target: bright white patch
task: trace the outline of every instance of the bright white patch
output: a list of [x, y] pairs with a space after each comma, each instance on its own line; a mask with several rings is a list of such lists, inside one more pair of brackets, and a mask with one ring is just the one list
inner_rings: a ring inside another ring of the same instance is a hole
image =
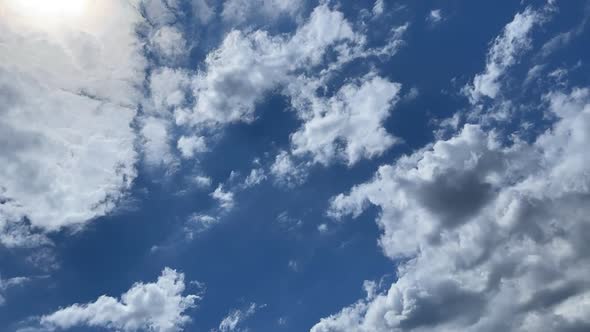
[[84, 14], [87, 8], [88, 0], [7, 0], [10, 7], [16, 10], [23, 15], [29, 16], [46, 17], [58, 17], [63, 18], [74, 17], [78, 17]]
[[[111, 212], [123, 198], [136, 175], [135, 164], [137, 156], [134, 146], [135, 134], [131, 126], [140, 94], [136, 88], [144, 79], [145, 60], [135, 32], [135, 25], [143, 19], [130, 3], [116, 0], [107, 0], [88, 3], [93, 9], [92, 14], [78, 17], [48, 16], [54, 9], [47, 8], [51, 3], [68, 12], [67, 2], [53, 1], [39, 1], [38, 11], [47, 13], [48, 17], [32, 19], [26, 10], [32, 1], [0, 1], [0, 106], [0, 193], [0, 243], [11, 246], [32, 246], [48, 242], [43, 237], [31, 235], [73, 226], [82, 226], [88, 221]], [[49, 26], [58, 22], [64, 29]]]

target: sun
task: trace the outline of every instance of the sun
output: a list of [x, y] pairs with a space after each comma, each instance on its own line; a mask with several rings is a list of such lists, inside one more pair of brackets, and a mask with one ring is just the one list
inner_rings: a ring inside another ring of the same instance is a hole
[[87, 8], [88, 0], [6, 0], [11, 8], [22, 15], [40, 19], [54, 20], [78, 18], [84, 14]]

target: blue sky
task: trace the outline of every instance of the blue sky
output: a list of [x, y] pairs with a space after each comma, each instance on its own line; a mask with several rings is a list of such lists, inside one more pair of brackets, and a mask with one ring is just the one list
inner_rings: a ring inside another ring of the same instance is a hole
[[587, 146], [590, 141], [589, 1], [461, 2], [457, 1], [163, 0], [55, 0], [0, 0], [0, 160], [4, 167], [0, 172], [0, 331], [220, 331], [585, 331], [590, 329], [590, 246], [590, 157]]

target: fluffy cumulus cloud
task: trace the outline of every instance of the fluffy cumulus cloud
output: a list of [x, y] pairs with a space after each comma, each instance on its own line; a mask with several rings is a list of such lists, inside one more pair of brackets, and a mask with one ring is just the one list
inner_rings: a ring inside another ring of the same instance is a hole
[[[182, 157], [189, 159], [206, 150], [205, 137], [231, 123], [242, 122], [248, 123], [256, 120], [256, 107], [268, 94], [279, 92], [289, 98], [304, 126], [293, 135], [292, 150], [288, 152], [290, 157], [301, 158], [311, 155], [316, 163], [328, 164], [334, 159], [353, 164], [360, 159], [378, 156], [395, 142], [395, 138], [386, 132], [382, 125], [397, 97], [399, 85], [372, 73], [354, 83], [345, 85], [333, 96], [317, 95], [315, 90], [326, 85], [334, 73], [345, 64], [360, 58], [391, 56], [402, 46], [401, 38], [407, 25], [392, 30], [389, 40], [380, 47], [368, 48], [365, 36], [355, 30], [343, 13], [324, 3], [314, 9], [307, 20], [303, 20], [292, 34], [271, 35], [267, 30], [229, 30], [219, 46], [208, 53], [201, 69], [194, 71], [166, 68], [159, 68], [151, 74], [149, 88], [150, 98], [144, 103], [145, 115], [159, 120], [144, 120], [150, 127], [142, 131], [148, 163], [161, 165], [178, 161], [167, 153], [149, 153], [153, 151], [175, 150], [170, 146], [176, 141], [176, 146]], [[279, 15], [298, 11], [303, 4], [297, 2], [261, 1], [264, 3], [255, 6]], [[284, 163], [272, 165], [271, 174], [285, 177], [286, 156], [277, 156], [277, 160]], [[231, 16], [231, 8], [239, 5], [241, 1], [226, 1], [222, 15]], [[304, 177], [296, 174], [278, 181], [293, 183]], [[293, 163], [304, 164], [300, 160]], [[318, 143], [309, 141], [319, 139]], [[178, 133], [185, 133], [179, 138]]]
[[501, 80], [507, 69], [517, 63], [521, 55], [531, 47], [531, 33], [534, 27], [539, 25], [545, 21], [547, 13], [552, 7], [548, 5], [544, 10], [534, 10], [528, 7], [525, 11], [516, 14], [511, 22], [505, 26], [503, 33], [494, 40], [487, 56], [486, 67], [484, 72], [475, 76], [471, 85], [467, 86], [465, 90], [472, 103], [478, 103], [485, 97], [494, 99], [500, 93], [501, 85]]
[[369, 158], [380, 155], [396, 142], [396, 138], [389, 134], [383, 126], [383, 122], [388, 118], [390, 109], [397, 100], [397, 96], [400, 90], [400, 84], [390, 82], [382, 78], [371, 75], [364, 78], [358, 83], [351, 83], [344, 85], [332, 98], [322, 98], [314, 95], [308, 96], [301, 94], [296, 97], [300, 116], [304, 119], [304, 125], [291, 136], [294, 155], [312, 154], [315, 162], [328, 164], [336, 158], [345, 160], [350, 166], [362, 158]]
[[206, 142], [204, 138], [200, 136], [196, 136], [183, 136], [177, 141], [177, 146], [181, 153], [184, 158], [192, 158], [195, 154], [205, 152], [207, 151], [207, 147]]
[[225, 38], [220, 47], [209, 54], [205, 62], [206, 70], [197, 74], [193, 83], [193, 94], [196, 99], [193, 109], [181, 109], [176, 114], [176, 123], [196, 125], [206, 123], [250, 122], [254, 119], [255, 106], [266, 93], [285, 83], [291, 74], [318, 64], [329, 46], [355, 38], [352, 28], [340, 12], [330, 10], [325, 4], [314, 9], [308, 22], [301, 26], [292, 37], [272, 36], [267, 32], [260, 30], [248, 33], [237, 30], [231, 31]]
[[555, 92], [545, 95], [548, 111], [558, 118], [552, 127], [530, 144], [518, 140], [508, 145], [501, 144], [493, 132], [487, 133], [477, 125], [466, 125], [456, 137], [437, 142], [388, 166], [382, 166], [371, 181], [354, 187], [349, 193], [336, 196], [331, 203], [330, 214], [335, 217], [358, 216], [369, 205], [378, 206], [382, 212], [377, 222], [384, 231], [379, 243], [388, 257], [398, 260], [397, 279], [384, 293], [370, 292], [367, 298], [318, 323], [311, 331], [317, 332], [336, 331], [531, 331], [540, 330], [563, 331], [582, 331], [590, 328], [590, 319], [582, 313], [590, 311], [590, 284], [586, 276], [590, 273], [590, 252], [587, 240], [590, 233], [590, 167], [590, 156], [586, 150], [590, 129], [590, 89], [575, 89], [568, 93]]
[[126, 292], [119, 299], [104, 295], [93, 302], [85, 304], [76, 304], [59, 310], [51, 314], [41, 317], [41, 324], [50, 329], [67, 329], [78, 326], [101, 327], [119, 331], [143, 331], [166, 332], [182, 331], [183, 326], [191, 320], [184, 312], [195, 306], [199, 299], [198, 295], [183, 295], [185, 290], [184, 275], [167, 267], [155, 283], [136, 283]]
[[0, 2], [0, 132], [0, 230], [0, 241], [5, 245], [14, 246], [40, 243], [44, 240], [31, 234], [33, 230], [53, 231], [67, 226], [78, 225], [112, 211], [136, 175], [135, 164], [137, 157], [134, 148], [134, 133], [131, 127], [140, 95], [136, 88], [142, 81], [145, 62], [135, 31], [136, 24], [142, 20], [136, 8], [137, 2], [105, 1], [87, 2], [86, 6], [61, 8], [62, 15], [51, 15], [52, 6], [31, 6], [29, 2], [9, 0]]

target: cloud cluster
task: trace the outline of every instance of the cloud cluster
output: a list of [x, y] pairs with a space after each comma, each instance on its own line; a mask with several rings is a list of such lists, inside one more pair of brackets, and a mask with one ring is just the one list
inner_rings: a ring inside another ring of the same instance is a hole
[[190, 322], [190, 318], [184, 314], [185, 311], [195, 306], [200, 297], [196, 295], [182, 295], [185, 289], [184, 275], [170, 268], [165, 268], [161, 275], [155, 283], [136, 283], [126, 292], [119, 299], [104, 295], [93, 302], [85, 304], [76, 304], [59, 310], [51, 314], [41, 317], [41, 324], [51, 329], [66, 329], [78, 326], [101, 327], [121, 331], [141, 331], [168, 332], [182, 331], [184, 325]]
[[198, 73], [193, 82], [193, 95], [196, 100], [193, 109], [179, 111], [176, 117], [176, 123], [197, 125], [203, 123], [213, 123], [248, 122], [253, 120], [256, 103], [267, 93], [285, 83], [291, 74], [320, 64], [328, 47], [354, 39], [355, 35], [342, 13], [330, 10], [327, 5], [321, 5], [315, 9], [306, 23], [297, 29], [293, 36], [272, 36], [267, 32], [259, 30], [250, 33], [237, 30], [231, 31], [218, 48], [210, 53], [205, 61], [206, 70]]
[[[380, 155], [397, 140], [382, 125], [397, 100], [400, 85], [372, 73], [342, 87], [332, 95], [318, 93], [318, 89], [324, 89], [334, 73], [355, 59], [393, 55], [402, 45], [401, 38], [407, 26], [391, 30], [391, 38], [382, 47], [368, 48], [364, 34], [355, 31], [342, 12], [331, 8], [328, 4], [321, 4], [313, 10], [308, 19], [302, 22], [292, 34], [273, 35], [263, 30], [231, 30], [216, 49], [209, 52], [201, 69], [195, 72], [177, 69], [162, 68], [155, 70], [150, 79], [150, 102], [146, 104], [149, 115], [163, 119], [169, 129], [153, 132], [153, 141], [159, 140], [160, 144], [154, 144], [146, 135], [147, 151], [153, 145], [158, 148], [152, 155], [163, 157], [151, 162], [156, 165], [177, 162], [167, 157], [174, 140], [183, 157], [190, 158], [207, 149], [207, 136], [231, 123], [242, 122], [248, 123], [256, 120], [256, 106], [269, 94], [278, 92], [287, 95], [303, 126], [292, 136], [292, 149], [277, 157], [278, 164], [271, 166], [270, 173], [278, 177], [277, 182], [295, 183], [287, 178], [286, 162], [295, 158], [301, 159], [311, 156], [313, 161], [326, 165], [337, 159], [352, 164], [363, 158], [369, 158]], [[190, 142], [185, 136], [178, 139], [170, 132], [180, 132], [196, 134]], [[230, 1], [223, 4], [228, 8], [235, 3]], [[300, 8], [293, 3], [285, 8]], [[304, 161], [294, 160], [294, 164], [304, 164]], [[288, 178], [305, 178], [292, 174]]]
[[313, 328], [313, 332], [340, 331], [494, 331], [502, 330], [521, 331], [544, 330], [576, 331], [590, 328], [590, 320], [581, 313], [589, 311], [590, 284], [586, 277], [590, 271], [590, 251], [586, 239], [590, 231], [589, 213], [590, 193], [590, 157], [585, 149], [590, 127], [590, 89], [575, 89], [569, 93], [555, 92], [545, 96], [549, 109], [559, 120], [532, 144], [517, 141], [508, 146], [502, 145], [493, 133], [486, 133], [478, 125], [466, 125], [456, 137], [439, 141], [390, 165], [381, 167], [373, 180], [354, 187], [349, 193], [336, 196], [331, 203], [330, 214], [335, 217], [350, 215], [357, 216], [370, 204], [378, 206], [382, 211], [378, 222], [384, 233], [379, 242], [387, 256], [398, 261], [398, 280], [383, 294], [374, 294], [333, 316], [324, 319]]

